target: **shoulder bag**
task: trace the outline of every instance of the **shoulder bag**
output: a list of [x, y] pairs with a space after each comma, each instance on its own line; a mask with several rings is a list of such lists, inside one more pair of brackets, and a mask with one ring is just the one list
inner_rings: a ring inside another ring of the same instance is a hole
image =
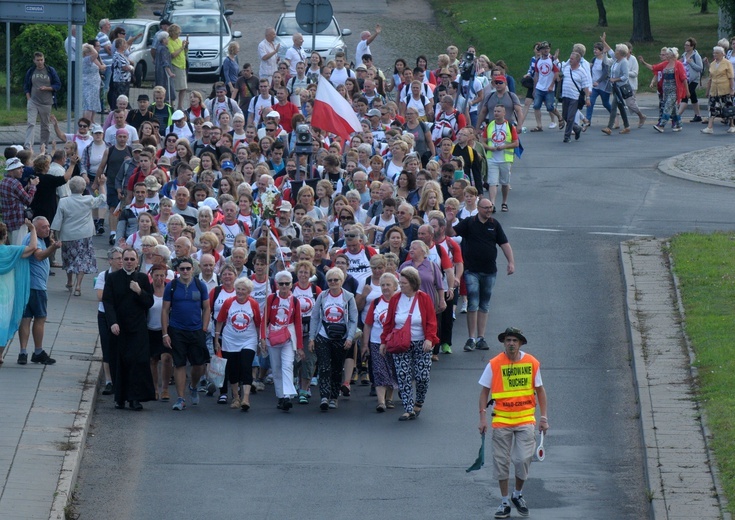
[[395, 329], [389, 333], [386, 339], [386, 351], [393, 354], [404, 353], [410, 348], [411, 342], [411, 324], [412, 314], [418, 298], [418, 292], [417, 292], [411, 305], [407, 319], [403, 326], [399, 329]]

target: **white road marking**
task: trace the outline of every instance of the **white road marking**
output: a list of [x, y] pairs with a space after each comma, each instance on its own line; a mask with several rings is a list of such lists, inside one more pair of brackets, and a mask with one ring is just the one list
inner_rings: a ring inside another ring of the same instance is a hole
[[562, 232], [565, 230], [557, 229], [540, 228], [520, 227], [511, 227], [511, 229], [522, 230], [536, 231], [553, 232]]
[[654, 235], [647, 234], [625, 233], [603, 232], [588, 232], [588, 234], [599, 235], [622, 236], [645, 237], [650, 237]]

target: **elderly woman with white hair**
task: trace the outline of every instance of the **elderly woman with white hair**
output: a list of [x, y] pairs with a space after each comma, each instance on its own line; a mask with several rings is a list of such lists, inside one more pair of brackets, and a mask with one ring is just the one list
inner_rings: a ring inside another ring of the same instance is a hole
[[303, 340], [301, 310], [300, 302], [292, 293], [293, 276], [291, 272], [283, 270], [275, 274], [275, 280], [277, 287], [277, 292], [268, 296], [266, 300], [265, 311], [265, 316], [261, 323], [261, 333], [260, 346], [262, 355], [269, 354], [275, 390], [278, 401], [277, 408], [286, 412], [292, 408], [291, 398], [298, 394], [294, 385], [294, 352], [298, 353], [299, 359], [303, 359]]
[[[688, 97], [688, 87], [686, 71], [682, 63], [678, 60], [679, 56], [678, 49], [674, 47], [669, 47], [660, 54], [665, 61], [655, 65], [647, 64], [643, 58], [639, 56], [639, 62], [653, 72], [656, 78], [660, 73], [662, 80], [662, 107], [661, 118], [654, 128], [658, 132], [663, 133], [667, 122], [671, 119], [674, 133], [681, 130], [680, 118], [677, 106], [679, 101]], [[724, 56], [724, 50], [721, 55]]]
[[[709, 110], [710, 114], [707, 127], [701, 131], [709, 134], [713, 133], [713, 127], [715, 118], [722, 115], [724, 107], [732, 107], [733, 103], [733, 95], [735, 95], [735, 81], [732, 63], [725, 58], [725, 49], [720, 45], [713, 47], [713, 59], [709, 66], [710, 76], [710, 80], [707, 89], [706, 95], [709, 99]], [[730, 119], [728, 132], [731, 133], [735, 132], [735, 127], [732, 119]]]
[[257, 301], [250, 296], [253, 288], [253, 282], [247, 278], [239, 278], [234, 282], [235, 296], [227, 299], [220, 309], [216, 317], [216, 323], [214, 337], [214, 350], [227, 359], [226, 372], [226, 379], [230, 385], [230, 391], [232, 395], [231, 408], [247, 412], [250, 408], [250, 393], [253, 381], [252, 373], [253, 363], [258, 343], [258, 331], [261, 326], [261, 319], [260, 308]]
[[[617, 44], [614, 53], [614, 58], [609, 71], [609, 81], [612, 86], [612, 101], [608, 124], [605, 128], [600, 130], [607, 135], [611, 135], [615, 120], [619, 109], [624, 128], [620, 132], [620, 134], [626, 134], [630, 133], [630, 127], [627, 114], [625, 108], [625, 103], [624, 90], [629, 90], [631, 96], [633, 93], [628, 77], [627, 46], [624, 44]], [[603, 42], [606, 52], [612, 50], [603, 38]]]
[[[116, 97], [115, 104], [115, 108], [109, 112], [104, 122], [103, 126], [103, 130], [106, 132], [109, 127], [113, 126], [114, 122], [115, 109], [121, 109], [125, 111], [125, 118], [127, 118], [129, 112], [128, 107], [129, 103], [129, 99], [127, 95], [122, 94]], [[111, 91], [111, 89], [108, 93], [108, 98]]]
[[[326, 275], [328, 290], [319, 294], [313, 307], [309, 336], [309, 348], [312, 352], [316, 349], [319, 377], [320, 409], [324, 411], [337, 408], [337, 401], [341, 389], [343, 368], [346, 354], [352, 347], [357, 328], [358, 314], [355, 298], [353, 294], [343, 289], [345, 274], [338, 266], [329, 270]], [[351, 374], [345, 374], [347, 380]]]
[[[86, 181], [81, 177], [72, 177], [68, 184], [72, 195], [60, 199], [50, 228], [55, 231], [58, 239], [62, 241], [62, 256], [63, 268], [67, 273], [67, 281], [66, 288], [70, 290], [74, 287], [74, 296], [80, 296], [82, 283], [85, 273], [97, 273], [95, 250], [92, 240], [96, 233], [91, 211], [95, 208], [106, 207], [106, 193], [105, 176], [100, 174], [100, 194], [96, 197], [89, 195], [83, 195], [86, 188]], [[76, 280], [73, 287], [72, 278], [76, 273]]]

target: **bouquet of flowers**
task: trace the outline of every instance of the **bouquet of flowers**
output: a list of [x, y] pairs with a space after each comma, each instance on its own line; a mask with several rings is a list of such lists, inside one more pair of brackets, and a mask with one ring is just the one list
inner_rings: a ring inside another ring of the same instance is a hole
[[261, 205], [260, 212], [260, 216], [264, 221], [275, 218], [277, 214], [277, 207], [280, 203], [279, 199], [280, 195], [278, 191], [275, 187], [271, 186], [259, 197]]

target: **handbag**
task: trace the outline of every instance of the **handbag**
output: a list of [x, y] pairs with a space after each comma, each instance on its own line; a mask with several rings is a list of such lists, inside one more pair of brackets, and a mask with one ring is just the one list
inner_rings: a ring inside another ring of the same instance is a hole
[[629, 83], [625, 83], [623, 84], [618, 86], [619, 91], [621, 96], [623, 99], [627, 99], [633, 96], [634, 93], [632, 88]]
[[328, 323], [323, 321], [322, 323], [328, 338], [331, 339], [342, 339], [346, 337], [347, 331], [347, 326], [343, 323]]
[[577, 85], [573, 75], [573, 71], [570, 67], [570, 71], [569, 75], [576, 89], [578, 90], [579, 94], [577, 102], [577, 108], [580, 109], [585, 106], [586, 96], [586, 91]]
[[521, 81], [521, 84], [524, 88], [531, 89], [534, 87], [534, 81], [532, 77], [530, 76], [524, 76]]
[[731, 105], [726, 105], [728, 106], [723, 106], [721, 109], [721, 117], [728, 119], [731, 118], [735, 117], [735, 106]]
[[403, 326], [399, 329], [393, 329], [386, 338], [386, 351], [393, 354], [404, 353], [410, 348], [411, 340], [411, 320], [413, 311], [418, 297], [418, 292], [415, 296], [410, 308], [408, 316]]
[[[278, 346], [285, 343], [291, 339], [290, 331], [287, 325], [275, 326], [273, 324], [269, 324], [267, 334], [267, 338], [271, 345], [272, 346]], [[290, 318], [293, 308], [293, 296], [289, 296], [289, 306], [288, 317]], [[277, 295], [271, 295], [269, 299], [268, 305], [272, 306], [273, 302]]]

